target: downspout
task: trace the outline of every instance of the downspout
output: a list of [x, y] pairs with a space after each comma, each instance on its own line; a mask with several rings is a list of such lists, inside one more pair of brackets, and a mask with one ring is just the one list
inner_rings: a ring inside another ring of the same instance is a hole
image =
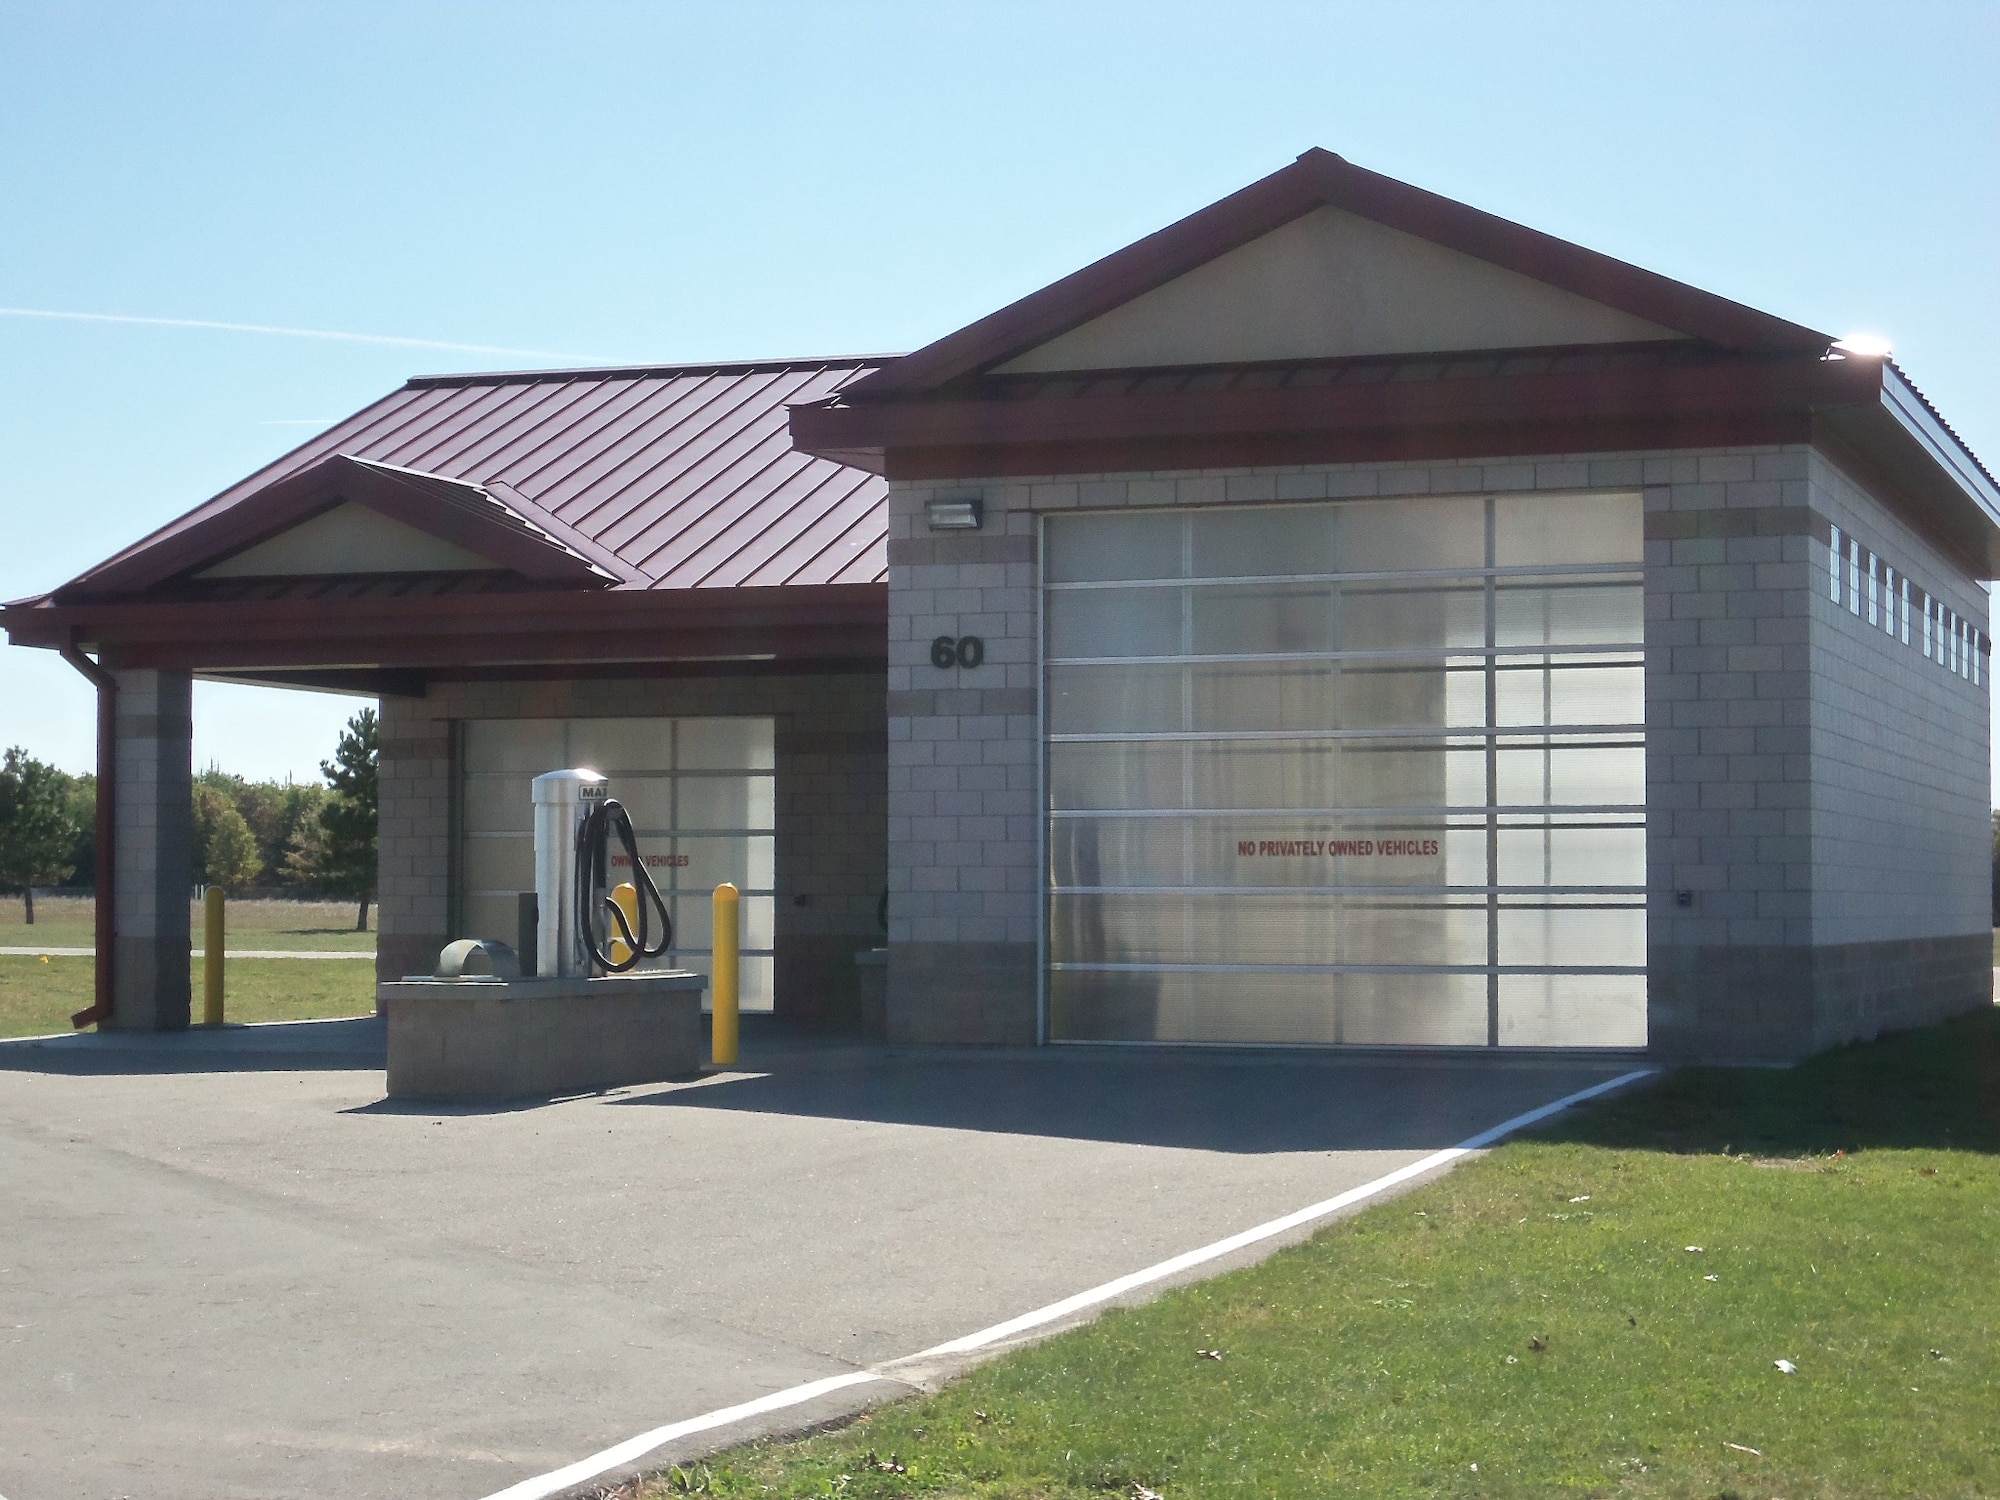
[[98, 695], [96, 812], [95, 817], [95, 1004], [71, 1016], [72, 1026], [78, 1029], [107, 1020], [114, 1010], [115, 896], [116, 707], [118, 686], [114, 676], [73, 644], [60, 649], [60, 656], [96, 686]]

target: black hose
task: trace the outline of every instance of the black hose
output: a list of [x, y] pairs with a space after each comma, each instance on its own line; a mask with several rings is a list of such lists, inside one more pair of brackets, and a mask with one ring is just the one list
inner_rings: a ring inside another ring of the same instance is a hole
[[[640, 857], [630, 816], [618, 801], [607, 798], [588, 813], [578, 827], [576, 842], [576, 928], [587, 958], [596, 971], [623, 974], [642, 962], [662, 956], [672, 944], [673, 930], [668, 908]], [[608, 881], [608, 853], [610, 837], [614, 829], [630, 863], [638, 896], [638, 928], [635, 932], [623, 911], [611, 897]], [[628, 956], [621, 962], [612, 962], [607, 951], [614, 937], [625, 944]], [[662, 932], [656, 945], [651, 942], [651, 916], [656, 911]]]

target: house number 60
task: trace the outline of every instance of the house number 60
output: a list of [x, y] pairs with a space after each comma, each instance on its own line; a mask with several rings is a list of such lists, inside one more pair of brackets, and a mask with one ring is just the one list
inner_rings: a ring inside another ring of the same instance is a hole
[[956, 667], [969, 669], [979, 667], [984, 661], [984, 643], [981, 637], [969, 635], [955, 639], [941, 634], [931, 642], [930, 659], [933, 666], [942, 670]]

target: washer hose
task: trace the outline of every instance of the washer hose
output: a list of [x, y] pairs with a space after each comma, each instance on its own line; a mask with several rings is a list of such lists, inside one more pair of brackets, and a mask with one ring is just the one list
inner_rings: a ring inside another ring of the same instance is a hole
[[[628, 812], [614, 799], [607, 798], [590, 811], [578, 826], [575, 851], [576, 885], [576, 929], [590, 965], [605, 973], [624, 973], [636, 967], [640, 962], [661, 957], [671, 945], [674, 932], [668, 908], [638, 853], [635, 834]], [[608, 855], [610, 836], [615, 830], [634, 873], [633, 882], [637, 890], [638, 928], [636, 933], [608, 889]], [[613, 962], [606, 951], [614, 937], [628, 949], [625, 960]], [[656, 911], [661, 929], [657, 945], [651, 942], [651, 916]], [[600, 943], [600, 920], [604, 941]]]

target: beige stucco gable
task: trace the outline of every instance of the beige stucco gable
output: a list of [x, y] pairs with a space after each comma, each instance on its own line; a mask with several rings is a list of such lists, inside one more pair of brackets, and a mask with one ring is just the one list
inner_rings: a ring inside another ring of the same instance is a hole
[[497, 564], [456, 544], [348, 500], [197, 573], [202, 578], [259, 577], [406, 572], [491, 571]]
[[1420, 353], [1436, 351], [1627, 342], [1685, 337], [1682, 333], [1341, 209], [1322, 206], [995, 368], [995, 374]]

